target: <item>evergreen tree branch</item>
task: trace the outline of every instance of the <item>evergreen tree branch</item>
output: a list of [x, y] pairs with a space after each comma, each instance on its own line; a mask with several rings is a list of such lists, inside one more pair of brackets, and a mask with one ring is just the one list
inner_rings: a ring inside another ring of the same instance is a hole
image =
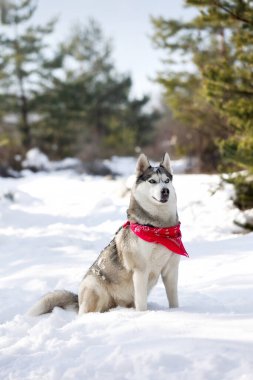
[[235, 13], [230, 9], [223, 5], [218, 1], [217, 0], [213, 0], [213, 4], [227, 13], [235, 19], [242, 22], [246, 23], [250, 25], [253, 25], [253, 21], [246, 18], [236, 13]]

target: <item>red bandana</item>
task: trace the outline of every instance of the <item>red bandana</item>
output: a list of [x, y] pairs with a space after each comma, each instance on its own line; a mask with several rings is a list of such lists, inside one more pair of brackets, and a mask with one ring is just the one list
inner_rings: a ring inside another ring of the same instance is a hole
[[151, 227], [144, 225], [127, 221], [123, 226], [124, 229], [130, 226], [131, 229], [137, 236], [146, 241], [149, 242], [160, 244], [164, 246], [175, 253], [178, 254], [189, 257], [188, 253], [187, 253], [181, 240], [182, 235], [180, 229], [180, 223], [174, 226], [165, 228]]

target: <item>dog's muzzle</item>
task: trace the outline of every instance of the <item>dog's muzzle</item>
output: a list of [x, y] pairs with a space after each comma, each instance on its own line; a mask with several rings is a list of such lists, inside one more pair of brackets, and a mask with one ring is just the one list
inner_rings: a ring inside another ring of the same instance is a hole
[[160, 202], [162, 203], [166, 203], [168, 201], [169, 195], [169, 189], [167, 188], [163, 188], [161, 191], [161, 197]]

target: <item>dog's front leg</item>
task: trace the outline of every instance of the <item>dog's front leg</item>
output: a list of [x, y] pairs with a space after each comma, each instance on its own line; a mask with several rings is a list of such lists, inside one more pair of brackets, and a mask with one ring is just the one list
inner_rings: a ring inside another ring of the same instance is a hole
[[162, 272], [162, 279], [165, 286], [167, 296], [170, 308], [175, 308], [179, 306], [178, 299], [178, 271], [180, 258], [179, 255], [174, 255], [170, 260], [169, 262]]
[[137, 311], [143, 311], [147, 310], [147, 296], [148, 274], [139, 270], [135, 270], [133, 274], [134, 294], [135, 307]]

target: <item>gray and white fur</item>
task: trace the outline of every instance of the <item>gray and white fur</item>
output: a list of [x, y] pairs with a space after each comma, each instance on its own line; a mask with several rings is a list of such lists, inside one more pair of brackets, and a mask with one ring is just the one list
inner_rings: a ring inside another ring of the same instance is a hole
[[[65, 309], [72, 308], [79, 311], [79, 315], [90, 312], [104, 312], [117, 306], [134, 307], [139, 311], [147, 310], [147, 298], [150, 291], [155, 285], [161, 274], [170, 307], [178, 307], [178, 294], [177, 289], [180, 255], [174, 253], [161, 245], [144, 241], [138, 237], [128, 228], [121, 227], [108, 246], [104, 249], [85, 275], [80, 285], [78, 295], [64, 290], [57, 290], [47, 294], [30, 310], [29, 315], [39, 315], [51, 312], [55, 306]], [[136, 181], [131, 192], [130, 204], [127, 211], [128, 221], [156, 227], [169, 227], [177, 224], [178, 220], [176, 194], [172, 183], [173, 179], [169, 155], [166, 153], [162, 161], [158, 167], [152, 167], [145, 155], [141, 154], [138, 160], [136, 170]]]

